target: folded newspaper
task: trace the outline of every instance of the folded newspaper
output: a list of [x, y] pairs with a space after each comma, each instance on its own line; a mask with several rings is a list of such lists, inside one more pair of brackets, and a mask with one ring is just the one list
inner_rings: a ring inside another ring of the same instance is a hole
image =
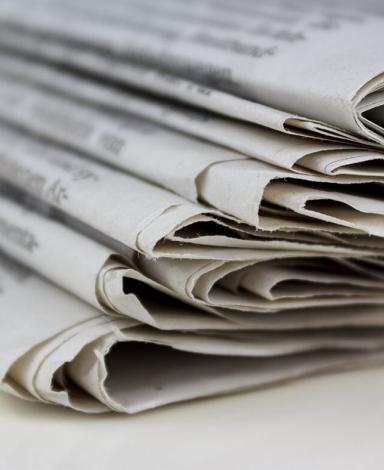
[[112, 411], [134, 413], [170, 403], [279, 383], [313, 374], [384, 365], [384, 149], [384, 68], [377, 39], [384, 26], [384, 7], [376, 2], [319, 2], [274, 0], [267, 5], [248, 1], [200, 0], [192, 3], [116, 0], [106, 3], [99, 0], [5, 0], [0, 6], [0, 388], [21, 398], [66, 406], [88, 413]]

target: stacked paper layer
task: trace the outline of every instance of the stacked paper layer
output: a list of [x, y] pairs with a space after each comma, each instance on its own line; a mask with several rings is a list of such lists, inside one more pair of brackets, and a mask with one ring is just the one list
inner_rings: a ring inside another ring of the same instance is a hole
[[178, 401], [278, 383], [316, 373], [384, 364], [384, 68], [379, 37], [384, 25], [384, 11], [380, 3], [327, 3], [275, 0], [267, 5], [246, 1], [202, 0], [187, 4], [175, 1], [96, 0], [8, 0], [0, 5], [0, 355], [1, 388], [22, 398], [67, 406], [86, 412], [118, 411], [132, 413]]

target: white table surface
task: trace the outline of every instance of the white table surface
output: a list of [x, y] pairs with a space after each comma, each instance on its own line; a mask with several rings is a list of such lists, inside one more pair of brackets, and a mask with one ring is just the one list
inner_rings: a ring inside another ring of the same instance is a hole
[[325, 469], [371, 470], [384, 468], [384, 369], [313, 378], [270, 389], [172, 406], [133, 417], [120, 415], [86, 416], [64, 409], [20, 401], [0, 394], [0, 470], [29, 469], [37, 470], [108, 469], [159, 469], [163, 470], [206, 469], [310, 470]]

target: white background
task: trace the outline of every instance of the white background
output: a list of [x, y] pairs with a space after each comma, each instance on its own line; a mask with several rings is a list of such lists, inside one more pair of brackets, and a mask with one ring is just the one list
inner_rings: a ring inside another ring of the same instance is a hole
[[325, 469], [371, 470], [384, 468], [384, 369], [313, 378], [270, 389], [177, 405], [135, 416], [114, 415], [88, 416], [49, 406], [24, 402], [0, 394], [0, 470], [28, 469], [39, 470], [53, 469], [57, 470], [88, 469], [102, 470], [139, 469], [163, 470], [204, 469], [312, 470]]

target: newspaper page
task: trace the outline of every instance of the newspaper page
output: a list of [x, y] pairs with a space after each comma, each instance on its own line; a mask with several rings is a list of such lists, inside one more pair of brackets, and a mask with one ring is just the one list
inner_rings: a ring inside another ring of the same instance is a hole
[[[51, 38], [48, 43], [43, 36], [24, 34], [6, 27], [0, 31], [0, 48], [3, 54], [7, 52], [13, 56], [17, 54], [35, 59], [47, 61], [52, 64], [66, 67], [94, 75], [113, 86], [116, 82], [152, 94], [156, 90], [160, 97], [175, 100], [172, 106], [167, 106], [167, 114], [165, 122], [192, 133], [208, 136], [213, 140], [230, 146], [231, 142], [215, 132], [215, 124], [229, 126], [233, 131], [246, 133], [247, 129], [251, 130], [255, 128], [254, 123], [289, 135], [325, 140], [367, 144], [367, 139], [327, 124], [306, 119], [251, 101], [246, 100], [182, 78], [178, 76], [144, 66], [119, 60], [113, 56], [94, 52], [88, 48], [84, 49]], [[147, 101], [147, 106], [140, 106], [140, 111], [156, 119], [159, 107]], [[207, 130], [192, 121], [191, 118], [207, 121], [211, 127]], [[188, 109], [183, 104], [192, 105]], [[229, 116], [230, 120], [219, 116]], [[165, 107], [160, 101], [158, 105]], [[253, 125], [244, 125], [248, 122]], [[240, 145], [236, 142], [231, 145]], [[232, 118], [238, 118], [238, 122]]]
[[[172, 308], [172, 302], [164, 303], [157, 296], [150, 302], [151, 290], [138, 290], [134, 280], [213, 314], [239, 324], [243, 324], [241, 311], [252, 313], [273, 313], [285, 310], [306, 309], [310, 307], [333, 307], [345, 305], [380, 305], [383, 301], [382, 291], [383, 279], [380, 262], [372, 253], [355, 252], [327, 255], [309, 251], [297, 252], [293, 251], [241, 250], [237, 261], [221, 259], [182, 259], [162, 258], [154, 260], [131, 252], [131, 260], [127, 252], [122, 260], [110, 257], [115, 253], [109, 251], [60, 223], [46, 219], [34, 212], [5, 199], [0, 199], [0, 246], [4, 251], [91, 304], [102, 309], [131, 317], [162, 329], [190, 328], [201, 329], [230, 329], [231, 326], [209, 317], [205, 318], [192, 309], [187, 310], [177, 305]], [[66, 246], [71, 246], [71, 252], [67, 255]], [[75, 277], [71, 274], [78, 271], [79, 275]], [[236, 330], [236, 324], [232, 323], [232, 328]]]
[[[0, 54], [0, 68], [2, 75], [2, 87], [1, 102], [4, 119], [44, 132], [61, 133], [61, 138], [70, 137], [84, 140], [79, 143], [85, 146], [92, 132], [76, 134], [70, 124], [76, 112], [78, 125], [84, 126], [87, 120], [88, 127], [97, 120], [99, 132], [104, 132], [98, 139], [92, 138], [93, 152], [103, 158], [109, 152], [109, 161], [141, 175], [145, 174], [152, 178], [156, 178], [145, 164], [149, 157], [144, 155], [151, 143], [162, 149], [166, 143], [168, 151], [173, 159], [177, 158], [182, 144], [185, 155], [179, 165], [181, 171], [184, 167], [196, 176], [207, 166], [221, 161], [245, 159], [245, 154], [274, 165], [301, 173], [315, 172], [331, 175], [369, 175], [382, 176], [381, 167], [383, 153], [373, 149], [326, 143], [288, 137], [261, 127], [253, 127], [250, 132], [246, 127], [210, 116], [197, 119], [190, 113], [177, 113], [178, 118], [166, 123], [170, 113], [175, 113], [166, 104], [111, 87], [89, 81], [23, 60]], [[127, 137], [124, 133], [129, 133], [141, 143], [134, 146], [144, 161], [143, 167], [135, 167], [129, 156], [125, 157]], [[220, 148], [165, 129], [163, 124], [235, 149], [239, 152], [232, 152], [225, 148]], [[93, 106], [80, 105], [78, 100], [114, 111], [101, 113]], [[140, 116], [159, 122], [162, 126], [154, 124], [134, 116]], [[194, 193], [189, 187], [187, 197]], [[176, 186], [175, 191], [181, 191], [180, 187]], [[164, 186], [162, 179], [157, 181]], [[189, 146], [193, 150], [188, 154]]]
[[[192, 108], [187, 108], [179, 105], [125, 90], [88, 80], [61, 70], [56, 70], [34, 62], [2, 53], [0, 57], [0, 67], [2, 82], [2, 106], [7, 120], [19, 120], [33, 114], [52, 126], [60, 122], [60, 128], [65, 128], [68, 116], [75, 112], [89, 121], [93, 119], [89, 115], [97, 116], [108, 129], [109, 139], [105, 143], [106, 137], [100, 141], [98, 152], [109, 151], [109, 158], [119, 157], [120, 164], [125, 139], [120, 129], [112, 124], [117, 118], [121, 123], [120, 113], [125, 113], [125, 119], [140, 123], [139, 128], [153, 139], [158, 140], [160, 131], [167, 138], [168, 144], [173, 148], [183, 141], [186, 150], [188, 142], [196, 149], [198, 145], [211, 157], [211, 164], [218, 159], [234, 159], [245, 158], [245, 155], [297, 172], [317, 172], [330, 175], [347, 174], [370, 174], [381, 175], [382, 154], [377, 149], [356, 147], [295, 138], [258, 126], [252, 126]], [[211, 145], [199, 143], [179, 134], [165, 130], [163, 126], [221, 145], [221, 150]], [[89, 109], [79, 105], [79, 101], [114, 111], [114, 115], [96, 112], [95, 108]], [[189, 161], [198, 166], [200, 153], [194, 152]], [[149, 124], [147, 120], [158, 123], [161, 127]], [[141, 122], [137, 117], [146, 118]], [[34, 88], [26, 84], [35, 84]], [[100, 148], [103, 141], [105, 148]], [[139, 171], [136, 167], [131, 171]], [[62, 117], [65, 112], [67, 119]], [[235, 153], [227, 150], [232, 149]]]
[[134, 255], [119, 256], [112, 250], [103, 245], [68, 228], [56, 221], [45, 218], [6, 198], [1, 198], [0, 235], [2, 249], [21, 262], [80, 299], [107, 314], [127, 316], [160, 329], [205, 330], [213, 330], [241, 328], [231, 321], [226, 320], [171, 299], [170, 297], [180, 298], [188, 302], [188, 298], [182, 296], [153, 281], [137, 270], [134, 264]]
[[[193, 230], [193, 226], [199, 223], [209, 222], [213, 228], [219, 225], [217, 218], [222, 217], [222, 223], [232, 229], [235, 237], [238, 231], [236, 220], [250, 224], [260, 230], [332, 231], [338, 233], [363, 233], [380, 237], [384, 236], [383, 202], [374, 194], [374, 184], [372, 197], [367, 189], [376, 180], [369, 177], [346, 176], [335, 179], [311, 175], [291, 177], [289, 172], [279, 171], [268, 165], [254, 161], [226, 161], [216, 165], [209, 166], [199, 179], [201, 198], [222, 211], [216, 211], [205, 206], [190, 203], [168, 192], [125, 174], [117, 172], [83, 159], [70, 152], [5, 129], [0, 131], [2, 136], [0, 145], [2, 150], [0, 176], [10, 183], [18, 185], [103, 233], [137, 251], [151, 255], [174, 256], [183, 256], [181, 246], [173, 248], [169, 236], [187, 229]], [[206, 248], [189, 245], [183, 257], [207, 257]], [[175, 174], [172, 156], [163, 167], [164, 183]], [[37, 174], [44, 187], [24, 186], [30, 174]], [[272, 204], [281, 209], [275, 213], [263, 209], [263, 202]], [[169, 245], [158, 246], [160, 241], [168, 235]], [[224, 217], [224, 212], [237, 217], [233, 220]], [[191, 170], [190, 184], [197, 184]], [[125, 221], [116, 222], [116, 214]], [[159, 165], [152, 165], [152, 173]], [[124, 189], [129, 185], [129, 195]], [[76, 130], [81, 130], [77, 121]], [[379, 177], [376, 184], [382, 184]], [[97, 205], [95, 197], [99, 198]]]
[[[88, 413], [98, 413], [110, 410], [129, 413], [133, 413], [178, 401], [272, 384], [310, 374], [340, 370], [353, 366], [361, 367], [376, 366], [382, 363], [382, 353], [374, 351], [384, 340], [384, 335], [374, 334], [341, 339], [346, 351], [332, 352], [314, 352], [280, 355], [286, 348], [279, 338], [268, 337], [240, 342], [224, 337], [189, 335], [184, 333], [161, 334], [148, 328], [137, 327], [134, 321], [107, 318], [97, 311], [38, 277], [1, 254], [0, 265], [2, 327], [0, 337], [1, 360], [0, 365], [0, 388], [21, 398], [65, 406]], [[332, 345], [333, 339], [318, 340], [317, 347], [323, 348], [325, 344]], [[277, 348], [274, 353], [267, 353], [273, 349], [273, 343]], [[24, 295], [19, 295], [21, 285]]]
[[[55, 37], [65, 42], [75, 42], [81, 46], [94, 48], [143, 65], [185, 78], [202, 85], [271, 107], [265, 114], [279, 120], [279, 113], [273, 114], [273, 107], [291, 114], [294, 127], [316, 127], [316, 120], [320, 120], [382, 144], [382, 100], [380, 95], [382, 66], [377, 59], [380, 55], [380, 46], [376, 39], [382, 28], [382, 10], [376, 6], [363, 12], [346, 2], [339, 6], [320, 5], [316, 3], [298, 2], [294, 10], [285, 1], [275, 1], [261, 7], [244, 0], [235, 6], [224, 0], [208, 2], [195, 2], [182, 8], [172, 0], [156, 5], [150, 0], [138, 3], [134, 1], [123, 5], [117, 1], [106, 6], [101, 2], [48, 2], [41, 0], [35, 2], [35, 7], [26, 17], [24, 1], [4, 5], [2, 14], [4, 26]], [[192, 94], [206, 95], [209, 102], [209, 88], [205, 94], [204, 89], [199, 92], [186, 92], [192, 102]], [[361, 64], [352, 78], [349, 71], [355, 63]], [[328, 53], [333, 50], [338, 51], [333, 62]], [[309, 119], [295, 120], [296, 114]], [[279, 70], [285, 70], [283, 82]], [[255, 114], [263, 114], [262, 108]]]
[[177, 1], [113, 0], [107, 5], [102, 0], [4, 0], [0, 7], [0, 341], [0, 389], [21, 398], [64, 406], [87, 413], [114, 411], [131, 414], [182, 401], [270, 385], [320, 373], [384, 365], [384, 206], [381, 191], [383, 183], [384, 104], [382, 63], [377, 39], [384, 23], [384, 8], [375, 0], [368, 0], [363, 10], [354, 1], [337, 4], [279, 0], [262, 5], [246, 0], [234, 4], [226, 0], [200, 0], [184, 6]]

